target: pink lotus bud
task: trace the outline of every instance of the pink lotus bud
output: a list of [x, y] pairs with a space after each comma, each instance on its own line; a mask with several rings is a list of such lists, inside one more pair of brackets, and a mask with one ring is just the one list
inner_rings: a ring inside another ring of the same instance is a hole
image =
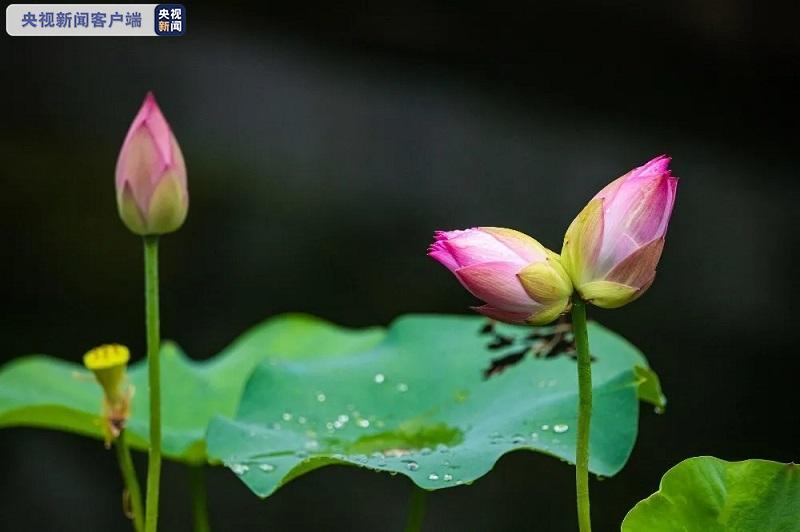
[[642, 295], [653, 282], [675, 199], [678, 179], [672, 176], [668, 168], [670, 157], [660, 156], [642, 166], [634, 169], [606, 186], [587, 205], [571, 224], [565, 236], [562, 251], [562, 263], [581, 297], [602, 308], [615, 308], [627, 304]]
[[188, 194], [185, 163], [179, 146], [152, 93], [148, 93], [143, 104], [130, 127], [118, 157], [116, 169], [116, 189], [119, 214], [125, 224], [132, 232], [142, 235], [154, 235], [167, 233], [177, 230], [184, 222], [188, 208]]
[[469, 292], [487, 304], [472, 309], [491, 318], [510, 323], [525, 323], [539, 325], [551, 322], [567, 309], [572, 291], [572, 285], [560, 262], [559, 256], [529, 236], [511, 229], [490, 227], [482, 227], [459, 231], [436, 231], [434, 243], [430, 246], [428, 254], [449, 269]]

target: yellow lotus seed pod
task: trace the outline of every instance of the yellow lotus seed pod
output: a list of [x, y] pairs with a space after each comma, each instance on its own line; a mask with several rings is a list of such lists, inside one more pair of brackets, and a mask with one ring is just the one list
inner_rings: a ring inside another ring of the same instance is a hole
[[84, 366], [93, 372], [96, 379], [103, 389], [104, 394], [103, 407], [103, 417], [105, 421], [104, 431], [106, 436], [106, 445], [108, 446], [111, 440], [117, 437], [123, 428], [128, 417], [131, 394], [131, 390], [126, 381], [126, 367], [130, 357], [130, 352], [126, 346], [118, 344], [105, 344], [88, 351], [83, 358]]

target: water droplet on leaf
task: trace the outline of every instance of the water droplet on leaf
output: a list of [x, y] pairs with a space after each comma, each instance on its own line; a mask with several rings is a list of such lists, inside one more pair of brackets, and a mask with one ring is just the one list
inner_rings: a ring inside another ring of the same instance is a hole
[[248, 465], [244, 464], [240, 464], [236, 463], [238, 464], [233, 464], [229, 465], [229, 467], [234, 473], [238, 475], [242, 475], [248, 472], [250, 468], [249, 467]]

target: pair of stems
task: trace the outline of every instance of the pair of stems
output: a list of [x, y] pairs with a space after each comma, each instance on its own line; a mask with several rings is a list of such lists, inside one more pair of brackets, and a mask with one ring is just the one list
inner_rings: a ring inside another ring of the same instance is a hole
[[[144, 524], [144, 532], [156, 532], [157, 528], [161, 462], [161, 447], [160, 336], [158, 258], [158, 236], [144, 236], [145, 273], [145, 298], [150, 414], [150, 441], [147, 483], [147, 503]], [[589, 437], [592, 403], [591, 357], [589, 351], [585, 302], [576, 296], [572, 306], [572, 322], [577, 351], [578, 384], [579, 390], [578, 421], [576, 448], [576, 492], [579, 532], [591, 532], [588, 467], [589, 461]], [[134, 517], [134, 528], [139, 532], [141, 528], [141, 497], [130, 454], [125, 443], [123, 430], [117, 445], [121, 466], [130, 498], [131, 507]], [[196, 531], [205, 532], [209, 530], [204, 478], [201, 466], [190, 469], [190, 475]], [[407, 526], [408, 531], [420, 531], [425, 508], [425, 492], [416, 488], [412, 495], [411, 510]]]
[[160, 357], [159, 291], [158, 272], [158, 236], [144, 236], [146, 339], [147, 343], [149, 403], [150, 407], [149, 454], [148, 464], [146, 510], [144, 514], [140, 487], [126, 438], [126, 431], [122, 430], [115, 443], [118, 460], [124, 482], [135, 532], [156, 532], [157, 527], [161, 460], [160, 377]]
[[[577, 438], [576, 443], [576, 493], [578, 520], [580, 532], [591, 532], [589, 489], [589, 438], [592, 403], [592, 390], [591, 357], [589, 350], [586, 311], [586, 303], [575, 295], [572, 306], [572, 324], [577, 352], [578, 385], [579, 393]], [[426, 505], [425, 497], [427, 493], [418, 487], [414, 486], [411, 496], [406, 532], [420, 532]]]
[[115, 443], [119, 463], [123, 478], [132, 516], [135, 532], [156, 532], [157, 528], [161, 462], [160, 356], [159, 292], [158, 269], [158, 236], [144, 236], [146, 340], [147, 344], [149, 404], [150, 408], [149, 449], [147, 483], [146, 511], [143, 516], [141, 492], [124, 430], [120, 434]]
[[[135, 532], [144, 532], [144, 509], [141, 492], [138, 480], [124, 430], [123, 430], [115, 441], [118, 460], [125, 486], [125, 507], [132, 521]], [[188, 466], [189, 481], [191, 493], [194, 528], [195, 532], [210, 532], [210, 524], [207, 503], [207, 491], [206, 487], [204, 465], [199, 464]]]

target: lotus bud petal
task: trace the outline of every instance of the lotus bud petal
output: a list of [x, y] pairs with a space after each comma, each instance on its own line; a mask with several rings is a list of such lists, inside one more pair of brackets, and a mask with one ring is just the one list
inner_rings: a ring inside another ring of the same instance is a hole
[[116, 185], [118, 209], [121, 219], [132, 232], [142, 235], [159, 235], [177, 230], [184, 222], [188, 209], [188, 194], [185, 163], [179, 146], [152, 93], [149, 93], [130, 127], [119, 154], [116, 169]]
[[491, 318], [510, 323], [526, 323], [537, 325], [551, 322], [567, 309], [572, 291], [572, 284], [557, 255], [529, 236], [511, 229], [490, 227], [482, 227], [459, 231], [440, 231], [435, 233], [435, 240], [428, 250], [429, 255], [449, 269], [469, 292], [487, 304], [472, 309]]
[[641, 167], [632, 170], [608, 185], [591, 200], [572, 223], [566, 233], [561, 255], [563, 265], [572, 280], [576, 290], [583, 299], [603, 308], [618, 308], [641, 296], [653, 282], [675, 200], [678, 181], [668, 169], [670, 157], [660, 156]]

